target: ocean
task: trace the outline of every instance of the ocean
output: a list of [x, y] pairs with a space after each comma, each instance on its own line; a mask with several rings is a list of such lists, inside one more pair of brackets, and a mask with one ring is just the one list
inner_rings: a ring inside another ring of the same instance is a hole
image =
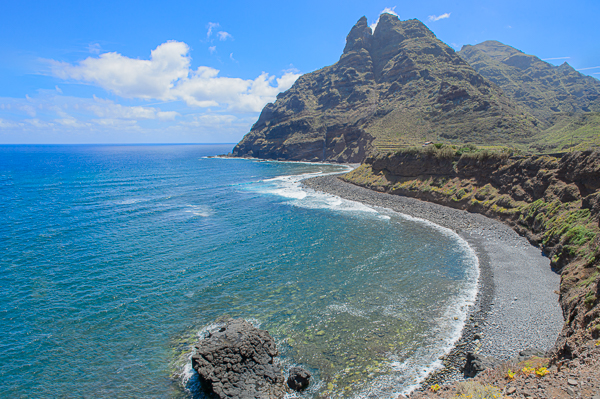
[[201, 335], [227, 317], [242, 317], [270, 332], [278, 344], [283, 369], [299, 364], [312, 372], [314, 379], [309, 390], [295, 397], [365, 397], [411, 391], [430, 370], [440, 366], [439, 357], [451, 348], [463, 327], [468, 307], [475, 299], [478, 277], [477, 258], [466, 242], [453, 232], [425, 221], [302, 188], [302, 178], [349, 170], [347, 166], [339, 165], [211, 158], [230, 151], [233, 145], [138, 145], [24, 146], [0, 146], [0, 397], [13, 398], [203, 398], [189, 360], [192, 346]]

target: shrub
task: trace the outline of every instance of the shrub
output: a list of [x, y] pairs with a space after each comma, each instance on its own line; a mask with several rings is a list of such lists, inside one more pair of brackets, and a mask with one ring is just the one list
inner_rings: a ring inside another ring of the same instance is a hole
[[461, 382], [457, 384], [457, 393], [456, 398], [462, 398], [485, 399], [497, 399], [502, 398], [502, 390], [497, 387], [490, 385], [484, 385], [478, 382], [472, 381], [467, 381], [465, 382]]
[[593, 291], [589, 291], [586, 295], [584, 301], [585, 305], [591, 308], [595, 302], [596, 302], [597, 298], [594, 294]]
[[596, 234], [584, 226], [579, 225], [569, 229], [565, 235], [565, 240], [567, 243], [571, 243], [576, 246], [580, 246], [591, 240], [595, 238]]

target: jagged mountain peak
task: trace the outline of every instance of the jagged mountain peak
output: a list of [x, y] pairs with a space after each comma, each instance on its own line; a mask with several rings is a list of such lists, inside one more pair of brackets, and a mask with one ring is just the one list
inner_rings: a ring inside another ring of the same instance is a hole
[[373, 33], [364, 16], [350, 29], [344, 51], [337, 63], [301, 76], [289, 90], [277, 96], [277, 101], [266, 106], [252, 129], [233, 150], [234, 156], [316, 161], [320, 160], [354, 162], [360, 161], [375, 148], [382, 150], [392, 147], [431, 140], [489, 143], [486, 133], [494, 130], [496, 139], [525, 138], [533, 126], [533, 118], [525, 114], [494, 85], [482, 77], [447, 45], [439, 40], [423, 23], [415, 19], [403, 21], [391, 14], [382, 14]]
[[371, 28], [367, 25], [367, 18], [364, 16], [362, 16], [353, 27], [349, 33], [346, 39], [346, 45], [344, 49], [343, 54], [362, 49], [362, 48], [369, 49], [372, 41], [372, 32]]

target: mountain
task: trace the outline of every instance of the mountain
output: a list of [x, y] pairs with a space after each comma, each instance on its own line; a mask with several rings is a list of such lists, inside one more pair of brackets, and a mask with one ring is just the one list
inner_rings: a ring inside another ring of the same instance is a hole
[[499, 86], [507, 95], [539, 120], [544, 128], [548, 128], [556, 123], [557, 113], [573, 114], [587, 112], [600, 112], [600, 81], [591, 77], [579, 73], [566, 62], [559, 66], [555, 66], [544, 61], [535, 56], [524, 53], [512, 47], [496, 41], [488, 41], [475, 45], [465, 45], [458, 54], [473, 66], [479, 73]]
[[463, 143], [500, 144], [511, 142], [528, 142], [537, 131], [537, 120], [508, 97], [498, 86], [482, 76], [451, 48], [439, 40], [424, 24], [417, 20], [400, 21], [397, 17], [383, 13], [373, 33], [365, 17], [361, 18], [348, 34], [344, 51], [337, 63], [300, 77], [288, 91], [278, 94], [276, 102], [266, 105], [250, 132], [234, 147], [233, 156], [247, 156], [273, 159], [317, 161], [360, 162], [373, 150], [387, 151], [429, 140]]

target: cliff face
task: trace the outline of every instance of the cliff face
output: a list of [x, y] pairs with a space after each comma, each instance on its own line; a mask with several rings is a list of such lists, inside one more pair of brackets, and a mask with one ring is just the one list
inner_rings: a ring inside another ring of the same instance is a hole
[[559, 158], [545, 156], [509, 158], [508, 154], [484, 152], [458, 154], [445, 148], [436, 149], [432, 146], [424, 150], [369, 157], [364, 164], [344, 177], [346, 181], [379, 191], [418, 198], [448, 206], [482, 214], [506, 222], [532, 242], [540, 246], [551, 260], [552, 267], [561, 273], [560, 299], [565, 319], [565, 326], [555, 348], [556, 358], [577, 356], [578, 351], [587, 340], [600, 338], [600, 152], [574, 152]]
[[554, 119], [556, 113], [567, 113], [600, 112], [600, 81], [580, 73], [574, 69], [566, 62], [558, 67], [543, 61], [535, 56], [524, 53], [514, 48], [496, 41], [487, 41], [473, 46], [465, 45], [458, 54], [471, 64], [479, 73], [499, 86], [512, 99], [541, 121], [545, 128], [555, 123]]
[[300, 77], [291, 89], [279, 95], [275, 103], [266, 106], [251, 130], [233, 150], [233, 155], [275, 159], [320, 161], [359, 162], [375, 148], [386, 149], [427, 140], [485, 143], [525, 142], [535, 131], [535, 119], [510, 100], [497, 86], [481, 76], [448, 46], [437, 39], [433, 33], [418, 20], [401, 21], [395, 16], [382, 14], [374, 33], [370, 28], [365, 17], [361, 18], [348, 34], [344, 51], [338, 63]]

